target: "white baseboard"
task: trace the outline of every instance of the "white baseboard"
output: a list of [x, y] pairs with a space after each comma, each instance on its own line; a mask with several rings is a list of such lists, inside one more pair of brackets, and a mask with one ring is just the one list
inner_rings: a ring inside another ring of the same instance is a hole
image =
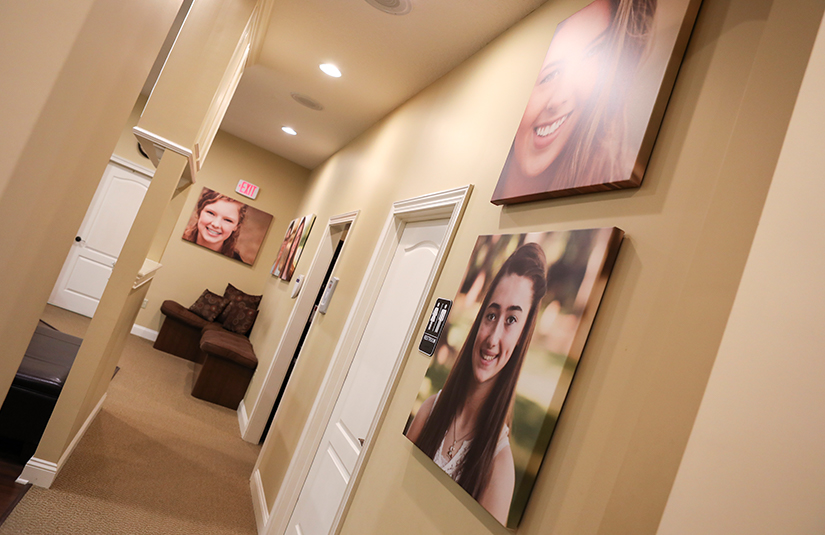
[[59, 472], [73, 452], [80, 440], [85, 434], [88, 428], [99, 412], [108, 394], [104, 393], [82, 426], [60, 458], [57, 463], [33, 457], [27, 463], [17, 481], [19, 483], [30, 483], [36, 486], [45, 488], [49, 488]]
[[252, 500], [254, 512], [258, 533], [263, 533], [269, 518], [269, 510], [268, 512], [260, 471], [256, 468], [250, 478], [250, 487], [252, 496]]
[[58, 471], [56, 463], [32, 457], [26, 464], [20, 475], [15, 482], [21, 484], [26, 484], [30, 483], [36, 486], [49, 488], [54, 480]]
[[241, 437], [245, 434], [248, 427], [249, 422], [247, 412], [245, 406], [243, 398], [239, 404], [237, 411], [238, 420]]
[[152, 342], [156, 342], [158, 335], [158, 331], [153, 330], [136, 324], [134, 324], [131, 330], [131, 334], [135, 335], [142, 338], [146, 339]]

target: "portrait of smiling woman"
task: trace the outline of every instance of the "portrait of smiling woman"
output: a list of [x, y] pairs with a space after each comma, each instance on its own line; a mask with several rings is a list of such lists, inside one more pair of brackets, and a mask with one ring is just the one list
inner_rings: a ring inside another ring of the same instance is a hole
[[695, 16], [696, 0], [596, 0], [558, 24], [532, 91], [492, 198], [493, 204], [504, 204], [640, 185], [676, 71], [669, 67], [672, 56], [681, 56]]
[[406, 437], [498, 521], [511, 529], [519, 522], [572, 375], [622, 237], [620, 229], [610, 228], [573, 231], [480, 236], [407, 424]]
[[247, 264], [253, 264], [259, 248], [272, 219], [271, 215], [251, 207], [244, 203], [210, 189], [204, 187], [183, 234], [183, 239]]

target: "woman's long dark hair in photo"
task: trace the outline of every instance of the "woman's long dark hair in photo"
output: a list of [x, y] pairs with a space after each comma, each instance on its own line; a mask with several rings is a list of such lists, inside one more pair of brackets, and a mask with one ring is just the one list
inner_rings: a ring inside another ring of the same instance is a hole
[[495, 384], [480, 409], [467, 453], [458, 469], [457, 482], [477, 500], [488, 484], [497, 443], [504, 424], [510, 421], [516, 386], [526, 351], [533, 334], [540, 303], [546, 292], [546, 261], [544, 252], [538, 244], [528, 243], [518, 248], [504, 263], [492, 282], [467, 338], [457, 356], [453, 367], [416, 443], [424, 453], [433, 459], [450, 426], [458, 415], [467, 397], [473, 377], [472, 350], [483, 316], [493, 292], [503, 277], [511, 274], [528, 278], [532, 283], [532, 298], [531, 307], [517, 345], [510, 359], [494, 379]]

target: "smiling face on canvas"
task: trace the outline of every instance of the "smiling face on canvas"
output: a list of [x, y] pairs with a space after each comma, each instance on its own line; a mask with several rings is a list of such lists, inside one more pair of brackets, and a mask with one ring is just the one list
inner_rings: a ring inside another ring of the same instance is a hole
[[198, 235], [197, 243], [218, 252], [224, 243], [239, 226], [241, 204], [222, 199], [205, 206], [200, 212], [197, 224]]
[[588, 102], [596, 87], [605, 54], [607, 35], [611, 19], [609, 0], [597, 0], [566, 20], [555, 34], [516, 134], [514, 145], [515, 158], [523, 176], [533, 177], [543, 172], [556, 160], [580, 122]]
[[473, 343], [472, 356], [473, 375], [478, 384], [485, 384], [497, 375], [509, 361], [519, 341], [531, 308], [533, 296], [533, 284], [529, 278], [513, 274], [504, 276], [495, 288], [483, 313], [476, 337]]

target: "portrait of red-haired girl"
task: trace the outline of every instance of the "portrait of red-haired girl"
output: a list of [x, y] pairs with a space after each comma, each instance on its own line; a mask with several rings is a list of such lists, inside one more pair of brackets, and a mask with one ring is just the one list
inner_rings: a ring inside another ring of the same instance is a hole
[[272, 216], [247, 204], [208, 188], [203, 188], [182, 237], [183, 239], [247, 264], [253, 264], [272, 220]]

